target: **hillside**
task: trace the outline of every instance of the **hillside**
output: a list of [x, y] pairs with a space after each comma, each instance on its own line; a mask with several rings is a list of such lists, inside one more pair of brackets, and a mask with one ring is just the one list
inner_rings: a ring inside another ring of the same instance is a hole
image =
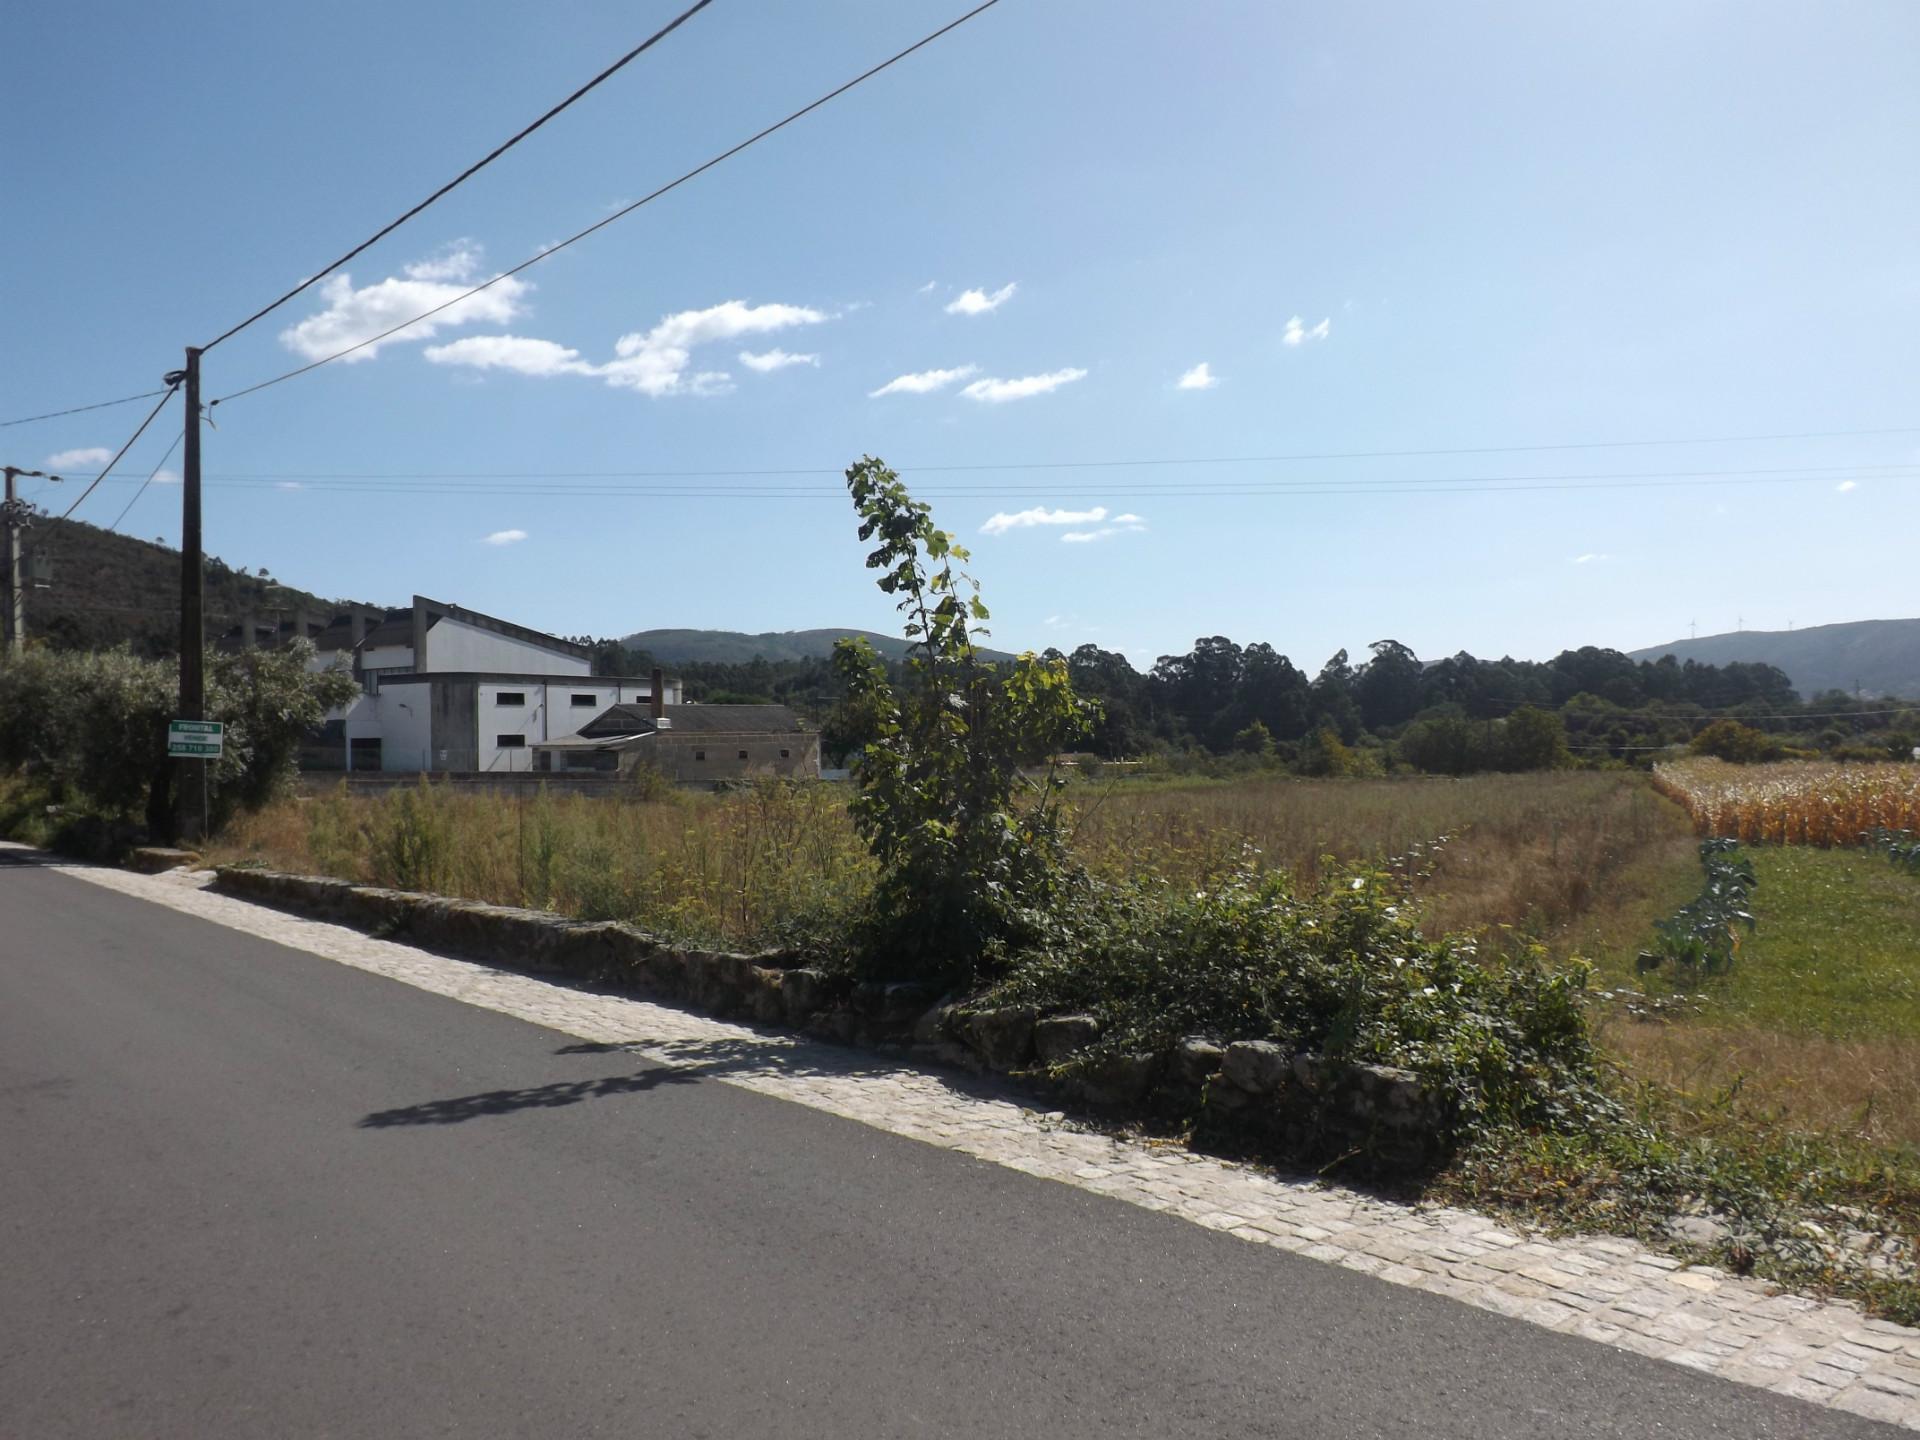
[[1637, 660], [1654, 660], [1671, 653], [1678, 659], [1721, 665], [1736, 661], [1769, 663], [1788, 673], [1801, 696], [1810, 698], [1829, 689], [1920, 700], [1920, 618], [1849, 622], [1788, 631], [1749, 631], [1701, 637], [1628, 652]]
[[[145, 657], [175, 654], [178, 648], [178, 600], [181, 559], [179, 551], [164, 544], [115, 533], [76, 520], [56, 525], [42, 513], [26, 533], [27, 574], [33, 576], [36, 549], [51, 562], [51, 575], [42, 589], [29, 578], [27, 594], [27, 634], [59, 648], [104, 648], [126, 642]], [[265, 624], [300, 607], [331, 615], [335, 602], [276, 584], [263, 572], [250, 574], [209, 556], [205, 585], [205, 633], [216, 641], [250, 613]], [[0, 582], [4, 581], [4, 552], [0, 552]]]
[[[854, 629], [820, 629], [752, 634], [734, 631], [666, 628], [634, 632], [619, 642], [633, 650], [644, 650], [662, 664], [714, 663], [747, 664], [758, 658], [771, 662], [793, 661], [830, 656], [835, 641], [844, 637], [864, 637], [883, 657], [898, 658], [908, 646], [901, 637]], [[980, 653], [986, 659], [998, 661], [1013, 658], [1009, 653], [983, 649]]]

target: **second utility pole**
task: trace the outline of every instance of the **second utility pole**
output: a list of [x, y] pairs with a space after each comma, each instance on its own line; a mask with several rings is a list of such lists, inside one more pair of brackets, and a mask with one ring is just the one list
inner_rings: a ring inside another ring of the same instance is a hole
[[16, 492], [16, 478], [25, 472], [16, 467], [6, 465], [4, 469], [5, 495], [3, 514], [7, 537], [7, 590], [5, 614], [6, 647], [10, 657], [18, 658], [24, 651], [25, 623], [24, 580], [22, 572], [21, 530], [25, 521]]
[[[180, 622], [180, 668], [178, 718], [193, 721], [205, 720], [204, 633], [203, 620], [204, 570], [202, 557], [199, 348], [187, 347], [183, 389], [185, 399], [183, 459]], [[183, 758], [176, 762], [176, 799], [182, 840], [190, 844], [204, 840], [208, 825], [205, 759]]]

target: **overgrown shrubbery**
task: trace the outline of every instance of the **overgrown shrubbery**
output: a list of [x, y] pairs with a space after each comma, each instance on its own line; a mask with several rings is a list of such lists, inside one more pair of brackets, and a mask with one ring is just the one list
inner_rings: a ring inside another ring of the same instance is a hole
[[1430, 938], [1419, 932], [1397, 876], [1372, 869], [1331, 869], [1315, 888], [1299, 890], [1285, 873], [1261, 870], [1251, 856], [1209, 891], [1189, 891], [1155, 880], [1087, 887], [1065, 949], [1024, 955], [992, 993], [992, 1003], [1092, 1013], [1101, 1023], [1101, 1039], [1092, 1057], [1166, 1050], [1187, 1037], [1266, 1040], [1339, 1062], [1372, 1062], [1416, 1071], [1465, 1131], [1493, 1123], [1553, 1124], [1596, 1100], [1594, 1056], [1581, 1002], [1586, 973], [1578, 966], [1553, 974], [1534, 955], [1483, 960], [1472, 943], [1457, 937]]
[[[177, 714], [177, 670], [171, 662], [138, 659], [125, 649], [86, 654], [37, 649], [0, 665], [0, 765], [12, 767], [48, 802], [116, 822], [141, 814], [168, 815], [173, 769], [164, 757], [167, 721]], [[263, 803], [292, 780], [299, 741], [335, 706], [346, 703], [357, 692], [352, 678], [341, 671], [308, 672], [313, 650], [304, 640], [284, 649], [225, 653], [209, 651], [206, 658], [208, 717], [226, 724], [224, 755], [210, 766], [207, 778], [214, 822]]]

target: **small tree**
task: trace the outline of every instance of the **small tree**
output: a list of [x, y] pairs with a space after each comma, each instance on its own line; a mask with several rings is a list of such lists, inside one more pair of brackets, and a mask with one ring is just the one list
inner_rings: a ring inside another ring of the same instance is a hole
[[1753, 763], [1779, 759], [1783, 753], [1780, 742], [1764, 732], [1731, 719], [1720, 719], [1707, 726], [1691, 740], [1690, 748], [1693, 754], [1714, 756], [1733, 763]]
[[1572, 763], [1564, 722], [1558, 714], [1530, 706], [1521, 706], [1502, 725], [1500, 744], [1500, 767], [1508, 771], [1529, 771], [1562, 768]]
[[1233, 736], [1233, 749], [1238, 753], [1264, 759], [1274, 756], [1275, 747], [1272, 735], [1262, 721], [1255, 719]]
[[860, 539], [878, 542], [866, 561], [883, 593], [897, 596], [909, 645], [896, 686], [870, 645], [856, 638], [837, 643], [833, 663], [848, 692], [837, 725], [855, 743], [853, 819], [881, 865], [867, 946], [870, 963], [932, 976], [968, 978], [1046, 933], [1070, 873], [1058, 812], [1063, 783], [1051, 769], [1040, 783], [1023, 778], [1022, 768], [1044, 762], [1088, 733], [1098, 709], [1074, 693], [1065, 660], [1022, 654], [1005, 674], [979, 658], [974, 641], [989, 613], [972, 578], [955, 566], [970, 557], [880, 460], [866, 456], [845, 474], [860, 519]]

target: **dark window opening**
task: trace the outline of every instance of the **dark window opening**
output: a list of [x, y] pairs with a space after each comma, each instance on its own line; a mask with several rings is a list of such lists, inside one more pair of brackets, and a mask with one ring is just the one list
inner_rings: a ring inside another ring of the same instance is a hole
[[749, 753], [746, 749], [742, 749], [737, 752], [739, 760], [744, 761], [748, 759]]
[[599, 702], [599, 696], [592, 694], [573, 693], [570, 698], [571, 705], [576, 708], [596, 706]]
[[502, 706], [523, 706], [525, 702], [525, 692], [503, 692], [496, 692], [496, 704]]
[[696, 761], [704, 761], [706, 758], [706, 752], [703, 750], [695, 750], [693, 757]]
[[349, 769], [355, 771], [377, 771], [381, 769], [382, 761], [381, 738], [354, 738], [349, 741]]
[[496, 736], [496, 746], [501, 749], [516, 748], [524, 748], [526, 744], [526, 735], [516, 733], [514, 734], [501, 734]]
[[790, 751], [784, 748], [779, 751], [780, 758], [785, 759], [790, 758]]

